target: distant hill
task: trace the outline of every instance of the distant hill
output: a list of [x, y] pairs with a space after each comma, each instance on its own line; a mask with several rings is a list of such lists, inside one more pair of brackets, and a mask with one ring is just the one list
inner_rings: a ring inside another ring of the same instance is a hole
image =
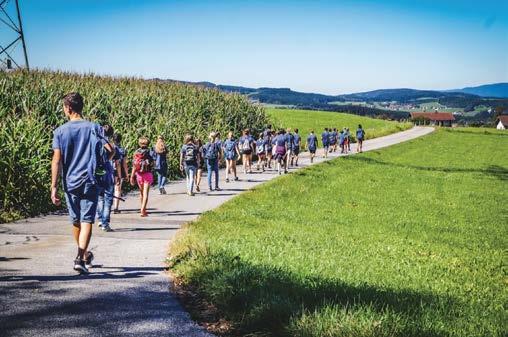
[[[443, 91], [433, 90], [420, 90], [408, 88], [388, 89], [382, 89], [358, 93], [339, 95], [327, 95], [316, 93], [309, 93], [294, 91], [289, 88], [272, 88], [266, 87], [254, 88], [226, 85], [218, 85], [211, 82], [189, 82], [169, 80], [153, 79], [159, 81], [184, 83], [218, 89], [225, 92], [236, 93], [248, 96], [250, 100], [266, 104], [290, 106], [302, 109], [336, 111], [368, 116], [395, 119], [402, 119], [407, 118], [408, 114], [407, 110], [395, 108], [387, 108], [394, 104], [419, 107], [423, 104], [429, 103], [466, 112], [481, 110], [482, 114], [478, 113], [474, 118], [488, 119], [490, 111], [498, 109], [508, 112], [508, 99], [498, 98], [499, 97], [508, 97], [508, 83], [501, 83], [481, 86], [477, 87]], [[334, 102], [342, 104], [329, 104]]]
[[426, 90], [421, 90], [405, 88], [401, 88], [399, 89], [381, 89], [372, 91], [343, 95], [341, 97], [348, 101], [365, 101], [370, 102], [374, 101], [379, 102], [391, 101], [404, 102], [409, 102], [417, 100], [426, 99], [430, 100], [431, 99], [436, 100], [445, 97], [453, 97], [455, 96], [472, 98], [476, 96], [462, 93], [455, 93]]
[[476, 95], [483, 97], [507, 98], [508, 98], [508, 83], [496, 83], [492, 84], [482, 85], [474, 87], [468, 87], [461, 89], [446, 90], [448, 92], [457, 92]]

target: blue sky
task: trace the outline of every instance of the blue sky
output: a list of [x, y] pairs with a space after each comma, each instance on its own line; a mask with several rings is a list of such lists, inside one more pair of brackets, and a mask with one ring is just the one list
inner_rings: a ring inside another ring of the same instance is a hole
[[408, 87], [424, 89], [443, 89], [497, 82], [508, 82], [508, 1], [401, 1], [276, 1], [217, 1], [43, 0], [20, 0], [31, 66], [103, 74], [167, 78], [248, 86], [290, 87], [294, 90], [335, 94], [385, 88]]

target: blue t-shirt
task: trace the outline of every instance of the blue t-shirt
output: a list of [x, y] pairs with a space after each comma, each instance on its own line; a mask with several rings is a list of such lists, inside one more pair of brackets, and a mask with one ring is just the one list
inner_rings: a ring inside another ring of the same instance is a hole
[[287, 142], [285, 135], [278, 135], [275, 139], [275, 144], [278, 146], [285, 146]]
[[230, 154], [235, 152], [236, 142], [235, 140], [231, 139], [226, 139], [223, 144], [223, 146], [224, 152]]
[[293, 145], [294, 137], [292, 133], [287, 133], [285, 136], [286, 141], [288, 149], [292, 149], [294, 145], [294, 143]]
[[345, 139], [345, 135], [342, 131], [339, 135], [340, 143], [343, 143]]
[[363, 129], [357, 129], [356, 134], [356, 138], [360, 140], [363, 140], [364, 136], [364, 132]]
[[272, 140], [270, 135], [265, 135], [264, 137], [264, 141], [267, 152], [268, 150], [269, 152], [272, 148], [273, 142], [273, 140]]
[[[246, 136], [244, 134], [239, 140], [239, 148], [244, 151], [247, 150], [251, 150], [251, 145], [254, 141], [252, 137], [250, 135]], [[248, 147], [247, 145], [248, 143]]]
[[307, 144], [309, 149], [316, 149], [317, 145], [317, 136], [314, 134], [310, 134], [307, 139]]
[[97, 158], [96, 147], [99, 143], [104, 144], [105, 140], [103, 133], [103, 129], [97, 124], [84, 120], [68, 121], [56, 129], [54, 133], [52, 146], [53, 150], [59, 149], [61, 152], [62, 170], [63, 172], [62, 177], [63, 187], [65, 191], [72, 191], [77, 189], [86, 183], [95, 183], [95, 171], [97, 163]]
[[296, 148], [300, 146], [300, 142], [301, 138], [299, 134], [295, 133], [294, 135], [293, 133], [293, 148]]
[[326, 132], [323, 132], [321, 136], [322, 140], [323, 146], [326, 146], [329, 142], [329, 133], [325, 131]]

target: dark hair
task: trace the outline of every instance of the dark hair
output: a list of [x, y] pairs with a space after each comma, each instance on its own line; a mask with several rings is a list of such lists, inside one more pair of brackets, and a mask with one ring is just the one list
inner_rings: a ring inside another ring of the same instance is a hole
[[362, 129], [362, 125], [360, 123], [358, 126], [359, 129]]
[[294, 131], [296, 133], [300, 132], [299, 131], [298, 128], [295, 128]]
[[267, 129], [271, 129], [272, 127], [272, 126], [270, 123], [268, 126], [267, 124]]
[[328, 131], [328, 127], [327, 129], [325, 126], [324, 131]]
[[122, 140], [122, 138], [121, 134], [116, 133], [115, 132], [113, 136], [113, 140], [116, 144], [120, 144]]
[[63, 104], [68, 107], [70, 108], [70, 110], [76, 113], [81, 114], [83, 109], [84, 104], [83, 103], [83, 98], [79, 93], [75, 92], [73, 92], [66, 94], [63, 98]]
[[309, 131], [312, 133], [314, 133], [314, 130]]
[[103, 126], [104, 134], [108, 138], [113, 136], [114, 134], [114, 130], [112, 126], [108, 124], [107, 124]]

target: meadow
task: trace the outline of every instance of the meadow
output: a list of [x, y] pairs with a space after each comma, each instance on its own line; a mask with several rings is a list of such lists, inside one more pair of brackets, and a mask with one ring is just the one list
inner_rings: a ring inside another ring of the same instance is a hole
[[187, 131], [205, 140], [211, 130], [224, 132], [232, 129], [238, 134], [245, 126], [261, 131], [268, 122], [263, 108], [252, 104], [243, 96], [236, 94], [226, 94], [217, 90], [176, 83], [167, 83], [130, 78], [118, 78], [57, 72], [42, 71], [0, 73], [0, 165], [0, 223], [57, 209], [50, 204], [49, 192], [52, 131], [66, 121], [62, 109], [61, 98], [68, 92], [79, 91], [85, 99], [84, 117], [102, 124], [109, 123], [124, 137], [123, 145], [131, 154], [137, 147], [137, 141], [140, 136], [146, 136], [154, 142], [158, 135], [163, 135], [169, 148], [170, 176], [179, 177], [178, 162], [178, 150]]
[[309, 134], [311, 130], [315, 131], [319, 138], [325, 127], [330, 128], [336, 128], [339, 130], [345, 127], [349, 127], [354, 141], [355, 135], [355, 131], [360, 123], [366, 132], [366, 139], [375, 138], [411, 128], [412, 123], [401, 123], [342, 113], [321, 111], [286, 109], [267, 108], [267, 114], [274, 125], [279, 126], [290, 127], [293, 129], [298, 128], [301, 135], [305, 138]]
[[[338, 159], [304, 169], [290, 175], [277, 178], [235, 198], [184, 227], [172, 244], [168, 262], [181, 288], [189, 290], [208, 305], [212, 305], [233, 327], [225, 334], [288, 336], [454, 336], [506, 336], [508, 294], [506, 272], [506, 250], [508, 246], [508, 212], [506, 207], [508, 180], [507, 134], [485, 129], [440, 129], [433, 134], [385, 149]], [[195, 310], [194, 317], [202, 317]]]

